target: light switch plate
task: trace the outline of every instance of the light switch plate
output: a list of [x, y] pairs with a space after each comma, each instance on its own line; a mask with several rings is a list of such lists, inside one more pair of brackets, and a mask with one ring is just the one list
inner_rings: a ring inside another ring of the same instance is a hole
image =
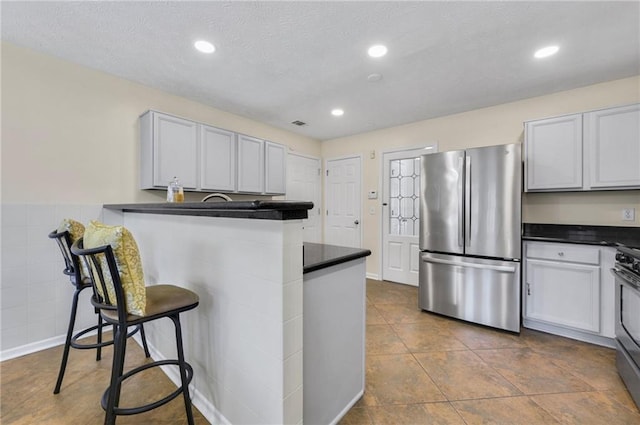
[[622, 211], [622, 220], [625, 221], [635, 221], [635, 208], [623, 208]]

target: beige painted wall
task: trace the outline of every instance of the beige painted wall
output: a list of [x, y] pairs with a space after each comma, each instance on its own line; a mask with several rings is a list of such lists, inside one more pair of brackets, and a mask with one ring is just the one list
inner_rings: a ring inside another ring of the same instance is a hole
[[[2, 203], [64, 203], [77, 204], [100, 203], [148, 202], [164, 200], [163, 191], [139, 191], [139, 162], [138, 117], [148, 109], [154, 109], [230, 130], [263, 138], [288, 145], [294, 151], [320, 157], [320, 142], [126, 80], [3, 42], [1, 46], [2, 84]], [[186, 199], [200, 199], [202, 194], [188, 194]]]
[[[402, 147], [416, 147], [437, 142], [439, 151], [445, 151], [471, 147], [523, 142], [523, 121], [590, 110], [599, 108], [640, 102], [640, 76], [636, 76], [573, 90], [419, 122], [358, 135], [322, 142], [322, 158], [333, 158], [360, 153], [363, 158], [363, 174], [362, 197], [363, 246], [373, 252], [367, 263], [367, 273], [380, 275], [381, 199], [373, 200], [366, 199], [367, 190], [380, 190], [381, 152]], [[580, 193], [526, 194], [523, 199], [523, 222], [633, 226], [638, 226], [640, 213], [640, 190], [629, 191]], [[621, 222], [621, 211], [623, 207], [636, 207], [636, 222]], [[369, 207], [374, 207], [376, 215], [369, 215]], [[376, 152], [376, 159], [370, 159], [371, 150]]]

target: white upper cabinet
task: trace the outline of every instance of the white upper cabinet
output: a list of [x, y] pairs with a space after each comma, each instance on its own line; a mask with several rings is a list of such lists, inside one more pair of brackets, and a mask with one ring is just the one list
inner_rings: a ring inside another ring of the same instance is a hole
[[141, 189], [164, 189], [174, 177], [178, 177], [185, 190], [208, 192], [230, 192], [275, 195], [286, 194], [286, 146], [207, 125], [151, 110], [140, 116], [140, 185]]
[[286, 147], [282, 145], [267, 141], [265, 143], [265, 194], [284, 194], [286, 190], [286, 176], [285, 172], [286, 168]]
[[525, 191], [571, 191], [636, 189], [640, 188], [640, 121], [640, 104], [605, 109], [590, 112], [540, 120], [525, 122]]
[[210, 190], [226, 192], [231, 192], [236, 190], [236, 134], [232, 132], [205, 125], [200, 125], [200, 188], [203, 190]]
[[541, 189], [581, 189], [583, 184], [582, 173], [583, 156], [582, 141], [582, 114], [578, 114], [535, 121], [526, 123], [525, 183], [528, 190]]
[[264, 192], [264, 142], [263, 140], [243, 135], [238, 135], [238, 186], [237, 188], [239, 192], [258, 193]]
[[176, 176], [178, 177], [185, 188], [195, 189], [197, 185], [197, 170], [195, 166], [198, 148], [197, 143], [197, 123], [187, 120], [160, 113], [149, 111], [140, 118], [141, 150], [141, 188], [145, 189], [154, 188], [166, 188], [169, 182]]
[[590, 172], [590, 188], [609, 188], [640, 187], [640, 104], [629, 106], [596, 111], [585, 114], [585, 145], [589, 149], [590, 155], [588, 163]]

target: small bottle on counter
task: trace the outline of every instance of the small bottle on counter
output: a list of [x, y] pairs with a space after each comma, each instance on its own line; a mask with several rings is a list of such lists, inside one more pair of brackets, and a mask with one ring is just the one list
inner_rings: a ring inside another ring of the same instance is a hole
[[177, 177], [173, 177], [175, 178], [168, 184], [167, 191], [167, 202], [172, 202], [179, 203], [184, 202], [184, 190]]

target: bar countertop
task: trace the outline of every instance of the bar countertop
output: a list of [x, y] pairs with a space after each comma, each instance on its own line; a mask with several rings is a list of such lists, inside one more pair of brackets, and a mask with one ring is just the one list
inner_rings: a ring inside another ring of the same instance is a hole
[[313, 203], [305, 201], [284, 201], [262, 200], [254, 200], [252, 201], [208, 202], [158, 203], [108, 204], [103, 206], [105, 209], [118, 210], [123, 212], [176, 215], [241, 218], [277, 220], [308, 219], [308, 210], [313, 208]]
[[522, 240], [596, 245], [605, 246], [614, 246], [623, 245], [638, 248], [640, 247], [640, 227], [603, 226], [587, 225], [542, 224], [524, 223]]
[[367, 249], [353, 248], [326, 244], [310, 243], [305, 242], [303, 246], [303, 272], [304, 274], [336, 265], [371, 255], [371, 251]]

